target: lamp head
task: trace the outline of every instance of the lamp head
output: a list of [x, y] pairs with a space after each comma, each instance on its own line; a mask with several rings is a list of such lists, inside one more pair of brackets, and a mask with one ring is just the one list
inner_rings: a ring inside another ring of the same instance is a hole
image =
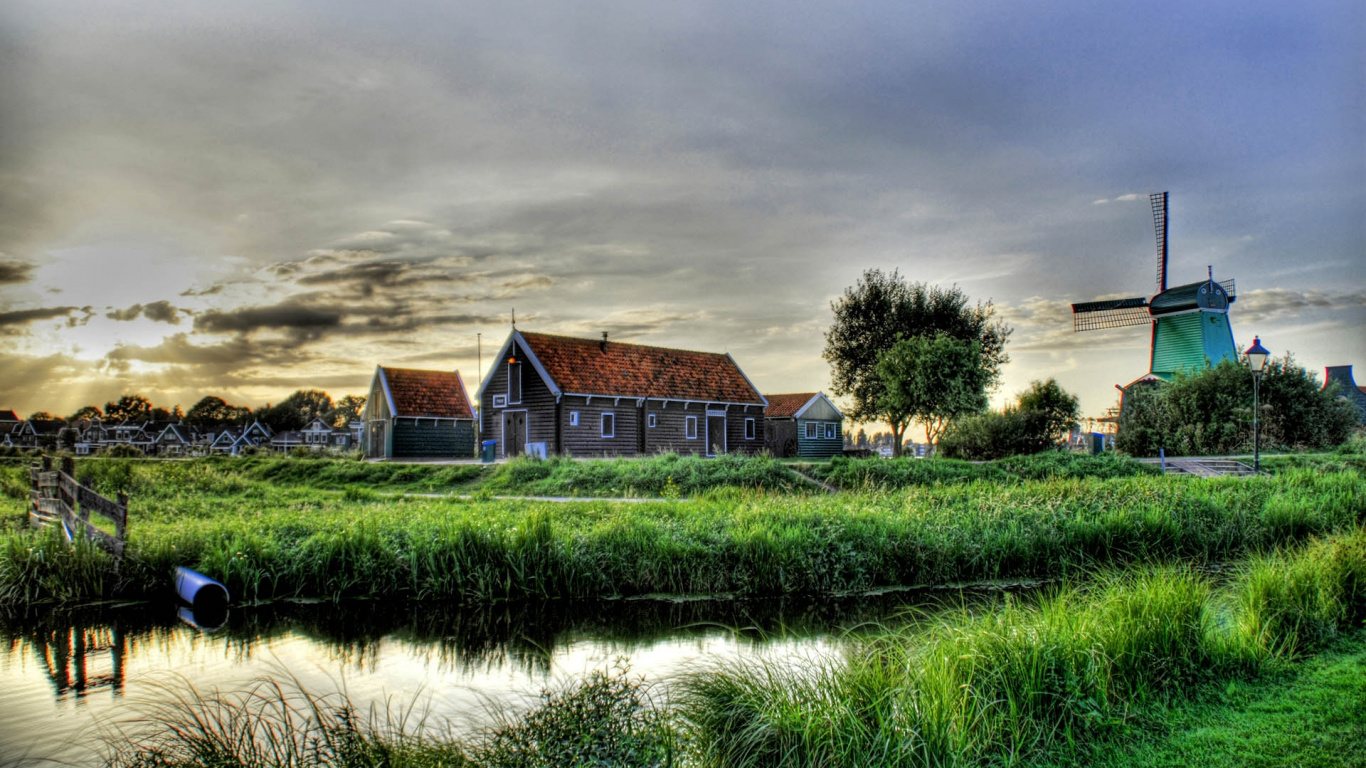
[[1260, 375], [1264, 369], [1267, 362], [1270, 356], [1270, 352], [1261, 345], [1258, 337], [1254, 336], [1254, 344], [1249, 348], [1245, 352], [1250, 370], [1256, 375]]

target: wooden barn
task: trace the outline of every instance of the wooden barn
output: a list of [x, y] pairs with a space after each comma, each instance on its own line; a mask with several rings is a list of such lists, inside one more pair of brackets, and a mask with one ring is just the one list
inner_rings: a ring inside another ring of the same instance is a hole
[[765, 411], [766, 430], [769, 436], [768, 448], [775, 457], [795, 457], [825, 459], [842, 454], [844, 443], [842, 428], [842, 415], [836, 406], [821, 392], [811, 393], [777, 394], [765, 395], [768, 405]]
[[376, 370], [362, 417], [365, 423], [364, 449], [366, 458], [377, 459], [412, 458], [445, 459], [474, 457], [475, 451], [475, 421], [465, 386], [458, 371], [452, 372], [381, 367]]
[[764, 400], [730, 355], [673, 349], [609, 341], [605, 333], [601, 341], [512, 330], [479, 390], [483, 438], [497, 441], [497, 456], [514, 456], [529, 451], [578, 456], [637, 456], [669, 452], [713, 455], [726, 452], [756, 453], [764, 449]]

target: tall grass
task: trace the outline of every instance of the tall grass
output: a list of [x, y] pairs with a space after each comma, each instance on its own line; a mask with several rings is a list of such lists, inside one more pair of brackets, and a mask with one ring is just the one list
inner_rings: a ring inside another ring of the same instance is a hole
[[1012, 484], [1039, 480], [1092, 478], [1105, 479], [1161, 474], [1161, 468], [1113, 453], [1091, 456], [1058, 451], [1051, 451], [1034, 455], [1012, 457], [992, 462], [978, 463], [942, 458], [885, 460], [876, 458], [862, 459], [835, 458], [827, 463], [810, 465], [809, 471], [823, 481], [847, 490], [891, 490], [923, 486], [953, 485], [980, 482]]
[[689, 502], [662, 501], [634, 504], [587, 501], [563, 504], [334, 494], [289, 486], [274, 488], [219, 475], [212, 468], [189, 464], [176, 467], [177, 482], [132, 503], [129, 549], [119, 578], [79, 578], [62, 587], [45, 575], [78, 566], [44, 550], [44, 561], [28, 555], [42, 537], [23, 531], [0, 534], [0, 592], [27, 601], [149, 596], [166, 591], [174, 566], [192, 567], [224, 582], [236, 598], [250, 600], [289, 596], [437, 598], [484, 602], [512, 599], [602, 597], [653, 593], [773, 595], [838, 593], [894, 586], [935, 585], [965, 581], [1066, 576], [1099, 565], [1174, 561], [1221, 562], [1286, 543], [1355, 527], [1366, 520], [1366, 496], [1360, 474], [1299, 472], [1273, 478], [1200, 480], [1147, 477], [913, 488], [898, 493], [827, 496], [795, 496], [719, 490]]
[[1318, 646], [1339, 629], [1357, 625], [1366, 605], [1366, 530], [1339, 539], [1315, 543], [1302, 551], [1257, 559], [1236, 581], [1232, 598], [1215, 593], [1208, 581], [1185, 569], [1163, 569], [1110, 577], [1093, 584], [1067, 588], [1031, 607], [1008, 600], [992, 613], [943, 620], [932, 630], [894, 633], [854, 648], [844, 659], [799, 668], [762, 661], [713, 668], [682, 681], [681, 715], [708, 766], [892, 766], [1018, 764], [1043, 753], [1083, 756], [1090, 740], [1123, 730], [1134, 708], [1162, 701], [1191, 683], [1244, 674]]

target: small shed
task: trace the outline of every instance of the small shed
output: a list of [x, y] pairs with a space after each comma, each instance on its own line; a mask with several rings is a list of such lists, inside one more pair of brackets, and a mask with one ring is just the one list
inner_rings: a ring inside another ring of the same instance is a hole
[[822, 392], [810, 393], [776, 394], [764, 395], [768, 402], [765, 412], [766, 435], [770, 437], [768, 448], [773, 455], [781, 458], [794, 457], [825, 459], [841, 454], [843, 450], [842, 413]]
[[458, 371], [453, 372], [386, 367], [380, 366], [376, 369], [363, 415], [365, 431], [364, 447], [366, 458], [379, 459], [410, 458], [448, 459], [473, 457], [475, 453], [475, 427], [474, 416], [463, 380]]

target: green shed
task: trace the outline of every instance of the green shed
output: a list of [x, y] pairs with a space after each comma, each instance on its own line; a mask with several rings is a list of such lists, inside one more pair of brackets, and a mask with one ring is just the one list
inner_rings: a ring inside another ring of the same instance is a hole
[[798, 457], [816, 459], [825, 459], [842, 454], [844, 445], [842, 426], [842, 413], [822, 392], [765, 395], [768, 404], [765, 410], [766, 433], [769, 452], [778, 457]]
[[363, 442], [366, 458], [377, 459], [419, 458], [430, 459], [472, 458], [475, 454], [475, 421], [465, 386], [458, 371], [452, 372], [396, 368], [379, 366], [376, 370], [363, 415], [365, 430]]

